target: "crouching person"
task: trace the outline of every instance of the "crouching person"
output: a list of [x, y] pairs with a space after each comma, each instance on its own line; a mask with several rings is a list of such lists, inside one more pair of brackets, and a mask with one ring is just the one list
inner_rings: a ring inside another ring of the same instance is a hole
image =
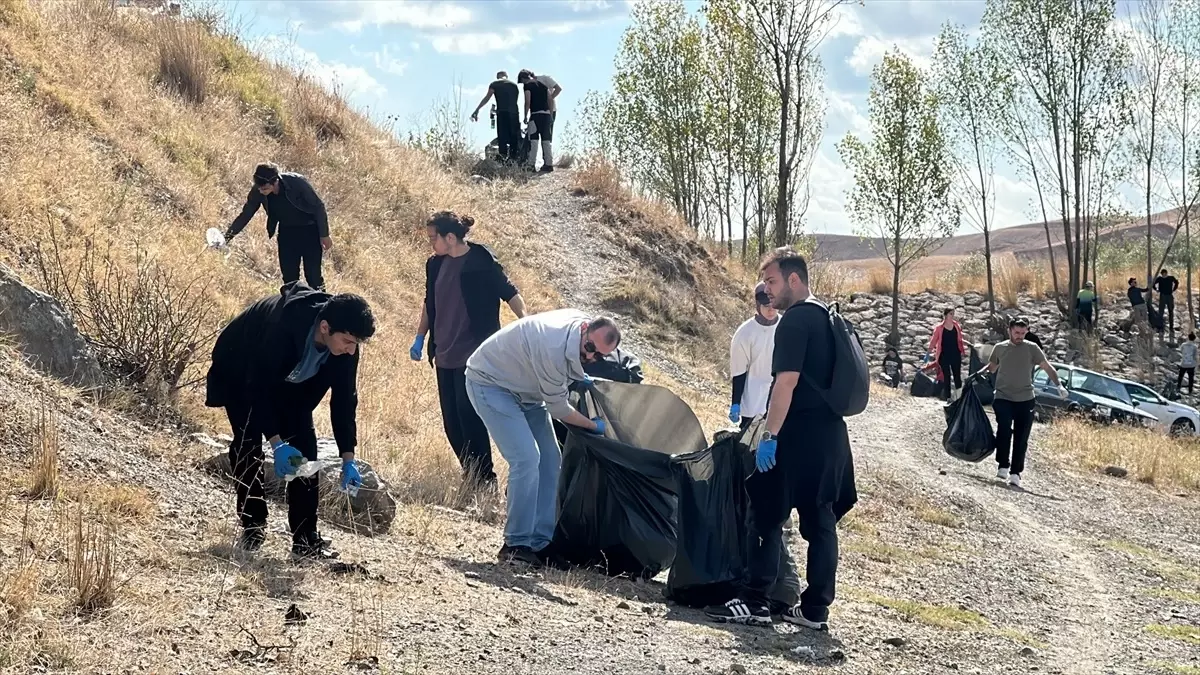
[[551, 418], [593, 433], [604, 434], [605, 426], [602, 418], [589, 419], [570, 406], [567, 392], [572, 383], [589, 381], [582, 366], [614, 351], [620, 342], [620, 332], [610, 318], [592, 319], [576, 310], [566, 309], [529, 316], [509, 324], [483, 342], [467, 361], [465, 378], [469, 400], [482, 419], [501, 456], [508, 462], [507, 517], [499, 560], [543, 564], [556, 523], [556, 501], [561, 455]]
[[[331, 295], [296, 282], [285, 285], [279, 293], [256, 302], [230, 322], [217, 338], [207, 379], [206, 406], [225, 408], [234, 437], [229, 450], [242, 532], [237, 545], [248, 552], [258, 550], [263, 544], [268, 513], [263, 484], [263, 436], [272, 444], [276, 476], [283, 477], [294, 472], [300, 463], [317, 460], [317, 442], [312, 414], [327, 392], [331, 392], [330, 408], [332, 428], [342, 459], [342, 488], [362, 483], [355, 465], [358, 347], [375, 333], [375, 322], [366, 300], [353, 294]], [[297, 559], [337, 557], [330, 544], [317, 530], [318, 476], [292, 479], [287, 486], [288, 520], [293, 539], [292, 554]]]

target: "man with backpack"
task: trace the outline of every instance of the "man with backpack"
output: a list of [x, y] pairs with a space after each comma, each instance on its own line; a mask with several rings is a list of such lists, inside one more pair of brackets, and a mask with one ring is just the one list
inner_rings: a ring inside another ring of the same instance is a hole
[[797, 605], [782, 611], [783, 620], [814, 630], [828, 630], [828, 609], [834, 600], [838, 559], [837, 523], [857, 501], [852, 454], [844, 417], [863, 411], [869, 387], [869, 370], [856, 335], [846, 322], [810, 294], [806, 259], [785, 246], [770, 254], [760, 270], [774, 309], [785, 311], [777, 327], [773, 357], [773, 381], [764, 432], [755, 451], [756, 471], [745, 483], [750, 497], [748, 572], [735, 599], [706, 609], [706, 614], [715, 621], [768, 626], [771, 622], [768, 594], [779, 575], [782, 526], [795, 508], [801, 536], [808, 542], [806, 574], [808, 584]]

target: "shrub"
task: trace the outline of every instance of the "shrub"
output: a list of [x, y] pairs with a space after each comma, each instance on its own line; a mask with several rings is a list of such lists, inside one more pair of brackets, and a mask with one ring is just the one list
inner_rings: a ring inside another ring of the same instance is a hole
[[33, 461], [31, 465], [29, 495], [32, 499], [56, 498], [60, 490], [59, 471], [59, 454], [60, 446], [57, 421], [52, 409], [43, 402], [39, 416], [35, 435], [32, 440], [33, 450]]
[[204, 35], [197, 26], [170, 19], [162, 19], [157, 24], [157, 34], [158, 77], [159, 81], [187, 101], [198, 105], [204, 102], [208, 92], [211, 69], [209, 52], [206, 45]]
[[116, 542], [112, 528], [102, 519], [89, 518], [85, 521], [82, 507], [78, 507], [71, 523], [68, 557], [68, 576], [76, 594], [74, 601], [77, 608], [84, 613], [91, 613], [111, 607], [115, 600], [117, 588], [116, 577]]

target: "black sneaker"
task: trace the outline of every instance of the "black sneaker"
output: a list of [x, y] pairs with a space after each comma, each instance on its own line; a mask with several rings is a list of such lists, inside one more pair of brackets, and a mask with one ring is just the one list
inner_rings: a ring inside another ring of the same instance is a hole
[[263, 528], [259, 527], [243, 528], [235, 546], [242, 551], [251, 553], [258, 552], [265, 542], [265, 534]]
[[765, 606], [752, 607], [742, 600], [736, 598], [721, 605], [714, 605], [707, 607], [704, 611], [709, 618], [717, 622], [761, 626], [768, 626], [772, 623], [769, 609]]
[[568, 571], [572, 567], [570, 563], [558, 553], [557, 548], [551, 543], [539, 550], [535, 551], [535, 555], [537, 555], [543, 566], [563, 571]]
[[541, 558], [529, 546], [512, 546], [504, 545], [500, 550], [498, 556], [499, 561], [503, 563], [522, 563], [534, 566], [541, 566], [543, 563]]
[[554, 167], [551, 165], [543, 165], [540, 170], [541, 173], [549, 173], [554, 171]]
[[294, 539], [291, 552], [293, 560], [330, 560], [335, 559], [340, 555], [332, 547], [330, 542], [314, 531]]
[[784, 621], [816, 631], [829, 631], [829, 625], [827, 620], [815, 621], [805, 617], [800, 606], [796, 605], [788, 609], [781, 613], [781, 617]]

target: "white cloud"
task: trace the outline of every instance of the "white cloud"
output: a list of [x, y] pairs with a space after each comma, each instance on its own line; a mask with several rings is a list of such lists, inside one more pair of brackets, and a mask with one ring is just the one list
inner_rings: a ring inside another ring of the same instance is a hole
[[858, 40], [851, 55], [847, 60], [847, 64], [860, 76], [869, 76], [876, 65], [882, 62], [884, 54], [890, 51], [899, 51], [909, 56], [918, 67], [927, 68], [930, 64], [935, 40], [931, 37], [902, 37], [886, 39], [873, 35], [865, 35]]
[[481, 55], [491, 52], [508, 50], [530, 42], [532, 38], [529, 30], [514, 28], [503, 34], [491, 32], [465, 33], [435, 35], [430, 37], [430, 42], [434, 50], [439, 53], [448, 53], [468, 55]]
[[400, 76], [404, 75], [409, 64], [399, 59], [395, 56], [391, 47], [385, 44], [381, 50], [372, 53], [372, 57], [377, 68], [382, 71], [392, 75]]
[[361, 67], [348, 65], [338, 62], [325, 62], [314, 52], [304, 49], [294, 42], [277, 36], [270, 36], [261, 40], [257, 48], [260, 54], [269, 59], [281, 64], [290, 66], [314, 79], [329, 90], [339, 89], [348, 96], [359, 95], [382, 96], [386, 91], [385, 87]]
[[827, 121], [840, 123], [839, 126], [845, 127], [846, 131], [852, 132], [861, 137], [866, 136], [870, 131], [868, 120], [862, 111], [865, 107], [865, 101], [861, 104], [857, 99], [863, 98], [860, 94], [838, 91], [828, 91], [827, 110]]
[[335, 26], [344, 31], [354, 33], [361, 31], [364, 26], [400, 25], [420, 29], [452, 28], [472, 23], [473, 15], [469, 8], [453, 3], [404, 0], [368, 0], [357, 2], [341, 2], [327, 3], [332, 11], [347, 18], [334, 22]]
[[843, 4], [837, 6], [831, 14], [831, 24], [826, 38], [834, 38], [842, 36], [858, 36], [864, 33], [863, 25], [858, 13], [859, 9], [854, 5]]

